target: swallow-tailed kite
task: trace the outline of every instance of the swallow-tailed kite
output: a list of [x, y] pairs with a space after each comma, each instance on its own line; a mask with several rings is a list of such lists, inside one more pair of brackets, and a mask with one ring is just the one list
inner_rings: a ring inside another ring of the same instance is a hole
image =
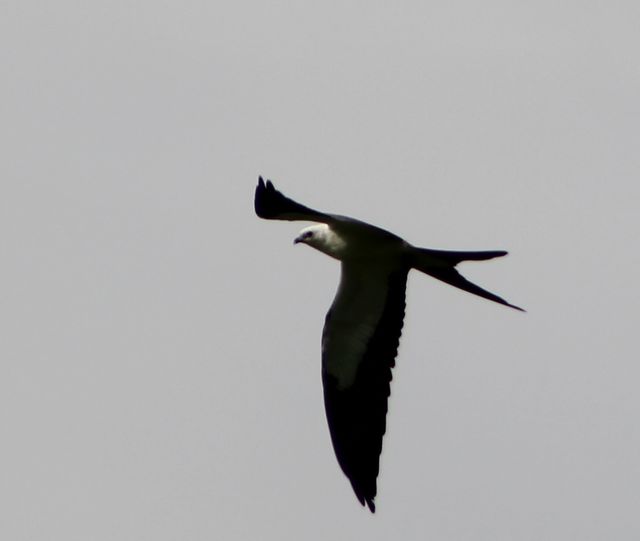
[[322, 337], [322, 373], [325, 407], [331, 438], [338, 462], [351, 483], [357, 499], [374, 513], [379, 461], [386, 424], [387, 403], [390, 392], [390, 384], [401, 333], [405, 308], [405, 288], [408, 272], [415, 269], [463, 290], [518, 310], [522, 309], [468, 281], [454, 267], [462, 261], [482, 261], [506, 255], [507, 251], [445, 251], [415, 247], [388, 231], [349, 217], [320, 212], [301, 205], [276, 190], [270, 181], [264, 182], [261, 176], [255, 192], [255, 213], [262, 218], [294, 221], [300, 220], [320, 223], [303, 229], [293, 243], [306, 244], [341, 262], [341, 279], [335, 299], [326, 316]]

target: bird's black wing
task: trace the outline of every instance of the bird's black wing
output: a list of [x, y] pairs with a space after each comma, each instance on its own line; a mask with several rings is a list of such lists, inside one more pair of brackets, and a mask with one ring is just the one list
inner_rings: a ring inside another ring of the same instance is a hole
[[374, 512], [379, 462], [386, 425], [387, 404], [390, 393], [390, 384], [404, 319], [407, 269], [399, 269], [390, 271], [368, 267], [355, 269], [343, 263], [341, 282], [335, 300], [326, 318], [322, 341], [322, 372], [326, 415], [336, 456], [343, 471], [349, 479], [358, 500]]
[[259, 181], [255, 191], [254, 206], [256, 214], [260, 217], [266, 219], [273, 219], [293, 221], [299, 220], [310, 221], [325, 223], [330, 223], [335, 220], [332, 216], [309, 208], [287, 197], [277, 190], [270, 180], [264, 181], [262, 177], [259, 177]]

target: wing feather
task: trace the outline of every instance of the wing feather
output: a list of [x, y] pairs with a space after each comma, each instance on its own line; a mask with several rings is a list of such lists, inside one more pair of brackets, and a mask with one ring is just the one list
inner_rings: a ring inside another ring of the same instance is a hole
[[255, 191], [254, 206], [255, 211], [258, 216], [265, 219], [274, 219], [294, 221], [299, 220], [327, 223], [333, 222], [333, 218], [329, 215], [315, 210], [305, 206], [287, 197], [275, 188], [271, 181], [267, 180], [265, 185], [263, 178], [259, 176], [259, 181]]

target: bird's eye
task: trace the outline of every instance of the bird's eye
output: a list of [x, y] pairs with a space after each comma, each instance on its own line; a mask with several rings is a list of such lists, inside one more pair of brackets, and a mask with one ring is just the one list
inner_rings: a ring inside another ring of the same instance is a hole
[[313, 237], [313, 232], [306, 232], [303, 236], [303, 238], [307, 239]]

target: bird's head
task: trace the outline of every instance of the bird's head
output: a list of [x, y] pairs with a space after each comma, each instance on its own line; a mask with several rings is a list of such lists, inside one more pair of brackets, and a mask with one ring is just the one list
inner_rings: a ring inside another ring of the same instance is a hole
[[345, 245], [344, 240], [339, 236], [326, 224], [317, 224], [302, 229], [299, 234], [294, 240], [294, 244], [303, 243], [308, 245], [328, 255], [337, 259], [341, 259], [340, 255]]

